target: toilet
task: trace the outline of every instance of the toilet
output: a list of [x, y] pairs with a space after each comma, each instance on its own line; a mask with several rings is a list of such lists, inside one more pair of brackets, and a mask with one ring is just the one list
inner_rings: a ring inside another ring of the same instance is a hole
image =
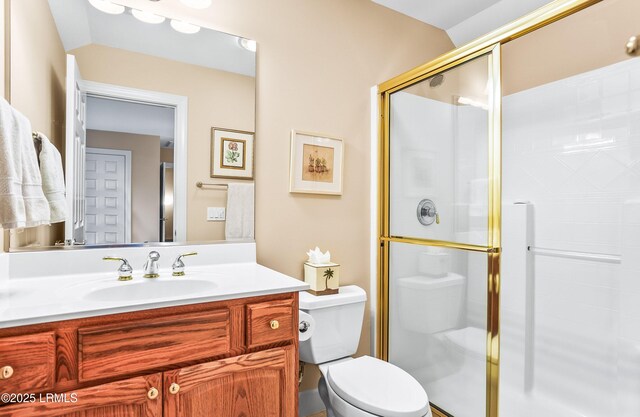
[[358, 347], [366, 300], [366, 292], [357, 286], [343, 286], [336, 295], [315, 296], [306, 292], [300, 293], [299, 303], [302, 322], [309, 314], [311, 323], [303, 323], [302, 329], [309, 325], [310, 337], [306, 338], [301, 335], [300, 348], [300, 360], [308, 363], [317, 364], [322, 374], [318, 390], [327, 410], [327, 417], [432, 417], [428, 397], [420, 383], [404, 370], [387, 362], [368, 356], [352, 358]]

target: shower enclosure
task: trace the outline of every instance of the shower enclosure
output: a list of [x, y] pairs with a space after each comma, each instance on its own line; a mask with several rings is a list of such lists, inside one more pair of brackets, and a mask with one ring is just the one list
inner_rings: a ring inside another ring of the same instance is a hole
[[407, 370], [425, 387], [436, 416], [477, 417], [636, 417], [640, 416], [640, 61], [633, 35], [640, 35], [640, 1], [634, 0], [573, 1], [556, 1], [514, 23], [379, 86], [380, 124], [380, 237], [377, 355]]

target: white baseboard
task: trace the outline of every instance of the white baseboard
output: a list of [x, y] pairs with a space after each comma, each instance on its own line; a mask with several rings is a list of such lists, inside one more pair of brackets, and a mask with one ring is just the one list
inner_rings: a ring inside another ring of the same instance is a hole
[[306, 417], [312, 414], [325, 410], [324, 403], [320, 397], [317, 388], [316, 389], [303, 391], [299, 393], [299, 417]]

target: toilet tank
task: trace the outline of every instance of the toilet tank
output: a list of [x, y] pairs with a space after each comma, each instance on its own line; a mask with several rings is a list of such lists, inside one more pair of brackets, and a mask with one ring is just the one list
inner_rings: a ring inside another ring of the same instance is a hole
[[309, 363], [318, 364], [354, 355], [358, 347], [363, 321], [366, 298], [365, 290], [353, 285], [340, 287], [339, 294], [319, 296], [315, 296], [307, 292], [300, 292], [299, 303], [300, 310], [310, 314], [314, 321], [313, 333], [308, 340], [300, 342], [299, 348], [300, 352], [300, 360]]
[[431, 276], [419, 275], [397, 279], [397, 289], [398, 293], [397, 304], [401, 328], [411, 331], [426, 334], [432, 334], [456, 328], [460, 325], [465, 299], [465, 277], [454, 273], [449, 273], [441, 277], [436, 278]]

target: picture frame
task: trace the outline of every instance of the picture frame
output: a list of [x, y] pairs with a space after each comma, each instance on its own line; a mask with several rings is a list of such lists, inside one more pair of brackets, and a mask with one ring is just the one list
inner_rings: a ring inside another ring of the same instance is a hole
[[211, 167], [210, 178], [216, 178], [243, 179], [252, 180], [254, 168], [254, 132], [212, 127], [211, 132]]
[[323, 194], [330, 195], [342, 195], [343, 190], [344, 154], [344, 148], [342, 139], [324, 134], [292, 130], [291, 135], [290, 164], [290, 182], [289, 193]]

